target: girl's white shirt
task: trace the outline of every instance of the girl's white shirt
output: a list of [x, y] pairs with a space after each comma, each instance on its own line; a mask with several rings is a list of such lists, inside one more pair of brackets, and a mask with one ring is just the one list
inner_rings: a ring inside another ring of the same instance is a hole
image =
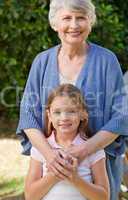
[[[45, 196], [42, 200], [64, 200], [68, 199], [73, 200], [86, 200], [84, 196], [79, 192], [79, 190], [72, 185], [68, 181], [64, 180], [65, 181], [61, 181], [54, 185], [52, 188]], [[78, 172], [79, 176], [83, 178], [85, 181], [89, 182], [93, 182], [93, 180], [91, 168], [96, 162], [103, 158], [105, 158], [105, 154], [104, 150], [100, 150], [95, 153], [87, 157], [79, 164], [78, 168]], [[42, 174], [44, 177], [47, 173], [46, 161], [42, 154], [34, 147], [32, 147], [31, 150], [31, 157], [36, 160], [42, 163]], [[55, 140], [54, 133], [52, 133], [52, 135], [48, 138], [47, 139], [49, 144], [54, 148], [62, 148]], [[80, 136], [79, 133], [75, 138], [72, 143], [74, 145], [79, 145], [85, 142]]]

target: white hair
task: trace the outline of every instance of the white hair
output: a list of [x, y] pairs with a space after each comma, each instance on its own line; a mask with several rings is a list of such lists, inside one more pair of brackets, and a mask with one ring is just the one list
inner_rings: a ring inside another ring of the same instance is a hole
[[72, 11], [76, 11], [84, 13], [90, 17], [92, 27], [95, 24], [96, 20], [95, 6], [94, 5], [91, 0], [51, 0], [50, 4], [49, 17], [49, 21], [52, 28], [55, 27], [56, 21], [56, 15], [57, 11], [61, 9], [61, 8], [65, 8]]

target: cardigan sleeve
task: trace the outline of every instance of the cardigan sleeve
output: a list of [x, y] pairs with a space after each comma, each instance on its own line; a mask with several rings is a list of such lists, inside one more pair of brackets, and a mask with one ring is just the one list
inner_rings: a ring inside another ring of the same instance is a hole
[[112, 132], [121, 136], [128, 136], [128, 106], [127, 97], [124, 85], [122, 72], [118, 61], [116, 57], [117, 56], [113, 56], [111, 60], [111, 63], [108, 68], [106, 75], [106, 89], [105, 108], [105, 113], [108, 113], [108, 110], [110, 110], [109, 121], [100, 129], [107, 131]]
[[30, 154], [31, 144], [26, 135], [24, 131], [24, 129], [26, 129], [33, 128], [42, 130], [42, 110], [40, 94], [41, 73], [41, 71], [44, 70], [40, 68], [44, 67], [41, 64], [41, 60], [40, 58], [41, 54], [38, 54], [36, 58], [34, 60], [30, 71], [26, 85], [23, 96], [21, 101], [20, 108], [20, 115], [18, 127], [16, 133], [19, 137], [20, 135], [21, 143], [22, 147], [23, 145], [23, 152], [21, 153], [28, 155]]

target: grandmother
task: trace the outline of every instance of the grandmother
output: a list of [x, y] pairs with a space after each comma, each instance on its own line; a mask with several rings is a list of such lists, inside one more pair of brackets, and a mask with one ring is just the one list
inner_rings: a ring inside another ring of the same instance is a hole
[[[48, 168], [60, 178], [63, 178], [70, 175], [70, 168], [65, 162], [69, 155], [71, 154], [79, 159], [79, 162], [88, 155], [91, 154], [100, 149], [105, 148], [106, 156], [106, 163], [111, 189], [111, 200], [117, 200], [120, 187], [121, 175], [121, 155], [124, 151], [124, 138], [128, 133], [128, 112], [123, 107], [123, 103], [125, 96], [121, 91], [123, 84], [122, 74], [119, 63], [114, 53], [109, 50], [87, 40], [89, 35], [96, 20], [95, 8], [91, 0], [52, 0], [50, 4], [49, 18], [50, 24], [53, 29], [57, 33], [60, 40], [60, 44], [38, 54], [34, 60], [30, 71], [23, 97], [21, 102], [20, 117], [17, 133], [22, 137], [22, 144], [24, 148], [24, 154], [29, 154], [30, 152], [31, 144], [37, 148], [42, 153], [46, 159]], [[62, 158], [59, 150], [53, 150], [47, 142], [43, 134], [45, 130], [44, 123], [44, 108], [49, 92], [62, 83], [70, 83], [77, 86], [81, 91], [85, 97], [88, 108], [89, 116], [89, 122], [92, 133], [92, 137], [86, 141], [83, 145], [70, 146], [67, 151], [67, 157]]]

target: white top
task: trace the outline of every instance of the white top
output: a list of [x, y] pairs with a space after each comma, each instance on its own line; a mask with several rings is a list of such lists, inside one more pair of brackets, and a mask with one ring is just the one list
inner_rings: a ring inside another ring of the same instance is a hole
[[76, 84], [77, 76], [74, 80], [70, 80], [65, 77], [60, 73], [59, 72], [59, 76], [60, 84], [67, 84], [68, 83], [74, 85]]
[[124, 81], [125, 85], [128, 85], [128, 70], [124, 75]]
[[[65, 181], [61, 181], [54, 185], [52, 188], [45, 196], [42, 200], [85, 200], [85, 197], [83, 197], [77, 188], [76, 188], [67, 181], [63, 180]], [[105, 158], [105, 155], [104, 150], [101, 150], [89, 156], [81, 162], [79, 166], [78, 167], [78, 174], [85, 180], [89, 182], [93, 182], [91, 170], [92, 165], [93, 165], [98, 161], [103, 158]], [[31, 157], [36, 160], [41, 162], [42, 164], [42, 168], [43, 176], [45, 176], [47, 174], [46, 161], [42, 154], [34, 147], [32, 147], [31, 152]], [[55, 140], [54, 133], [52, 133], [52, 135], [47, 139], [50, 145], [54, 148], [63, 148], [58, 144], [57, 144]], [[79, 145], [85, 142], [78, 134], [73, 141], [72, 144], [77, 145]]]

